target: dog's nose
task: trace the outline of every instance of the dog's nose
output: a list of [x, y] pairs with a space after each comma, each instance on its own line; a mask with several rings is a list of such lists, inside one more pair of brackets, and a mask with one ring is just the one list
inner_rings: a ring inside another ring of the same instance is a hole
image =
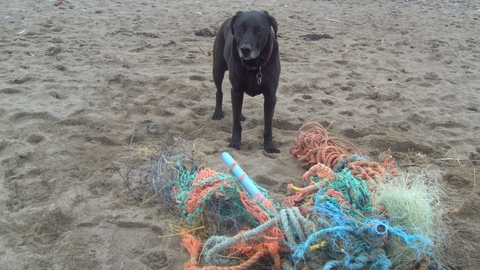
[[242, 45], [240, 49], [241, 49], [242, 54], [245, 56], [249, 56], [252, 50], [251, 46], [249, 45]]

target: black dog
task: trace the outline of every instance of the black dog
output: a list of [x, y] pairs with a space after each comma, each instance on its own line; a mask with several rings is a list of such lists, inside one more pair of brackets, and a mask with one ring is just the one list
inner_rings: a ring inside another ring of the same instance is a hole
[[234, 16], [223, 23], [215, 40], [213, 51], [213, 77], [217, 89], [216, 96], [216, 105], [213, 119], [218, 120], [224, 117], [222, 109], [223, 92], [221, 87], [225, 72], [229, 69], [229, 78], [232, 86], [231, 93], [233, 116], [232, 136], [229, 147], [239, 150], [241, 143], [241, 134], [242, 130], [241, 123], [245, 118], [242, 113], [242, 108], [244, 93], [252, 97], [263, 93], [264, 99], [264, 150], [269, 153], [276, 153], [280, 152], [272, 142], [272, 126], [274, 111], [276, 103], [276, 91], [279, 83], [280, 67], [278, 43], [276, 39], [277, 27], [276, 20], [266, 12], [248, 11], [250, 12], [239, 12]]

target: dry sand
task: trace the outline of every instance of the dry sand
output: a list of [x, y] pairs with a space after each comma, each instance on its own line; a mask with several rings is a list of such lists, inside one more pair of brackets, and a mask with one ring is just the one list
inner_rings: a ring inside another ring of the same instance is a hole
[[[286, 195], [285, 184], [300, 183], [304, 171], [289, 151], [294, 142], [297, 129], [306, 122], [317, 121], [329, 127], [330, 135], [350, 140], [369, 158], [377, 161], [385, 151], [390, 151], [404, 170], [414, 165], [438, 172], [438, 180], [460, 212], [449, 219], [454, 243], [444, 251], [446, 268], [477, 269], [480, 265], [480, 199], [479, 184], [475, 182], [475, 167], [480, 159], [480, 5], [474, 1], [255, 1], [181, 1], [65, 0], [58, 6], [47, 0], [2, 1], [0, 5], [0, 166], [1, 170], [0, 203], [0, 269], [181, 269], [190, 256], [181, 246], [179, 237], [158, 239], [156, 235], [172, 233], [179, 222], [161, 203], [139, 203], [128, 191], [112, 165], [111, 161], [126, 161], [129, 138], [135, 128], [153, 120], [194, 146], [198, 163], [222, 172], [227, 171], [220, 159], [221, 151], [229, 151], [254, 180], [273, 192], [273, 197], [280, 200]], [[246, 98], [244, 106], [243, 149], [238, 151], [227, 148], [231, 126], [229, 83], [225, 82], [225, 119], [212, 121], [215, 92], [211, 72], [213, 37], [195, 36], [194, 30], [216, 27], [238, 10], [268, 10], [278, 21], [282, 71], [274, 124], [274, 141], [281, 150], [281, 154], [266, 154], [262, 148], [262, 97]], [[334, 39], [305, 40], [302, 36], [311, 34], [328, 34]]]

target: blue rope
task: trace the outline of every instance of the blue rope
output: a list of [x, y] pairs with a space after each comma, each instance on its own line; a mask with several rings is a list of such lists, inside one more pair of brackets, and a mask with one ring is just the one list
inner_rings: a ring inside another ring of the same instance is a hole
[[421, 258], [421, 254], [425, 253], [431, 257], [433, 257], [434, 249], [435, 248], [433, 242], [428, 238], [420, 234], [416, 234], [410, 235], [403, 231], [404, 228], [400, 226], [393, 227], [389, 227], [388, 232], [399, 237], [407, 244], [409, 245], [409, 247], [417, 252], [417, 259], [420, 260]]

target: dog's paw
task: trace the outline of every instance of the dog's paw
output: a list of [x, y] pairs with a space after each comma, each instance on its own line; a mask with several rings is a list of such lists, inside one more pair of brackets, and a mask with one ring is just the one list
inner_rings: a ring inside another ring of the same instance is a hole
[[264, 150], [268, 153], [280, 153], [280, 151], [273, 143], [273, 142], [269, 141], [271, 142], [264, 142]]
[[237, 150], [240, 150], [240, 143], [238, 142], [233, 142], [231, 141], [228, 146], [229, 148], [233, 148]]
[[213, 120], [219, 120], [223, 118], [224, 118], [224, 114], [222, 110], [221, 112], [215, 112], [212, 117]]
[[240, 118], [241, 121], [245, 121], [247, 118], [242, 114]]
[[239, 136], [232, 135], [232, 138], [231, 139], [228, 147], [233, 148], [237, 150], [240, 150], [241, 142], [241, 137]]

